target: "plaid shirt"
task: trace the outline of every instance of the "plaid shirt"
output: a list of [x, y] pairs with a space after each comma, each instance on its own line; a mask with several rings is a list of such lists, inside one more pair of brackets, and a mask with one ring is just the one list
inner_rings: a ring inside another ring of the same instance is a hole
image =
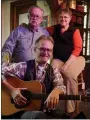
[[[7, 79], [4, 77], [8, 75], [12, 76], [16, 76], [20, 78], [20, 79], [24, 79], [24, 76], [26, 72], [27, 67], [27, 63], [25, 62], [18, 62], [20, 63], [15, 63], [11, 64], [8, 66], [6, 66], [2, 67], [2, 80], [3, 80]], [[58, 87], [58, 88], [62, 89], [63, 92], [66, 93], [66, 88], [63, 83], [63, 79], [59, 71], [57, 70], [59, 69], [53, 68], [54, 73], [53, 78], [53, 86], [54, 88]]]

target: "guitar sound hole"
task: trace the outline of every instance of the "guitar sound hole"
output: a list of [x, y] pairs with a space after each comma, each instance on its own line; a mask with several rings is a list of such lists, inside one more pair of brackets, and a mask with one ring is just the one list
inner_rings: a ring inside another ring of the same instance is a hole
[[21, 90], [21, 94], [28, 100], [26, 101], [30, 101], [31, 97], [32, 97], [32, 93], [30, 91], [26, 90]]
[[15, 105], [15, 108], [20, 109], [26, 107], [30, 104], [30, 100], [32, 96], [32, 93], [30, 91], [26, 90], [21, 90], [21, 94], [27, 99], [27, 103], [23, 105], [19, 105], [15, 103], [14, 102], [12, 98], [11, 99], [11, 103]]

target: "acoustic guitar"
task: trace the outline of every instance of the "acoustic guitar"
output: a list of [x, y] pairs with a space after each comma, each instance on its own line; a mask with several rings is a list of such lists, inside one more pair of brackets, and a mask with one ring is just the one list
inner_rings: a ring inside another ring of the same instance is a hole
[[[8, 77], [7, 80], [8, 83], [17, 88], [27, 88], [27, 90], [21, 90], [21, 94], [25, 97], [26, 97], [28, 102], [24, 105], [23, 106], [15, 104], [13, 100], [10, 96], [10, 92], [9, 94], [3, 86], [1, 92], [2, 93], [1, 96], [1, 106], [2, 104], [1, 109], [2, 115], [11, 115], [17, 112], [25, 110], [24, 111], [32, 110], [30, 111], [39, 110], [41, 105], [41, 101], [46, 99], [48, 95], [49, 94], [44, 93], [45, 91], [44, 85], [42, 85], [39, 81], [35, 80], [28, 81], [24, 81], [15, 77]], [[78, 100], [90, 102], [90, 96], [88, 95], [89, 96], [77, 95], [60, 95], [59, 98], [61, 100]]]

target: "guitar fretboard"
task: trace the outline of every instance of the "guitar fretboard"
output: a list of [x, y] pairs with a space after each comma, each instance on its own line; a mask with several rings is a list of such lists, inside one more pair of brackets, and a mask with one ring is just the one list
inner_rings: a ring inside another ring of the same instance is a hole
[[[83, 96], [79, 95], [59, 95], [59, 100], [82, 100], [83, 98]], [[38, 99], [38, 100], [42, 99], [46, 99], [48, 95], [49, 94], [44, 93], [40, 94], [36, 93], [38, 94], [33, 93], [35, 94], [32, 94], [32, 99]]]

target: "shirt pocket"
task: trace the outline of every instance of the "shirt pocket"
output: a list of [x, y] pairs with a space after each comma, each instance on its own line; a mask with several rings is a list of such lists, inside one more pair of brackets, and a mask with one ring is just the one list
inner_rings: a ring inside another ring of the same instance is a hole
[[21, 36], [19, 40], [17, 42], [17, 46], [18, 50], [25, 50], [29, 49], [32, 45], [32, 37], [28, 36], [24, 35], [26, 36]]

